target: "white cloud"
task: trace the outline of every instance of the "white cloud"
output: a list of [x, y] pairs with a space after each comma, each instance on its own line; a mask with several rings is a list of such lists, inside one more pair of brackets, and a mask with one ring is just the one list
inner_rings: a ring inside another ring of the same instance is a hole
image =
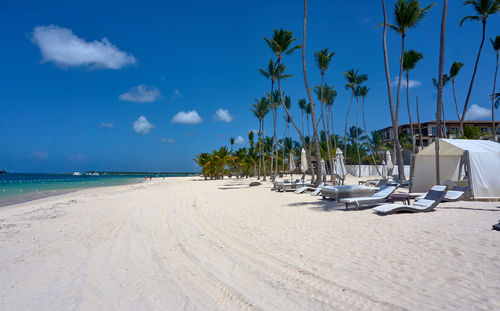
[[[411, 88], [412, 88], [420, 86], [422, 83], [419, 81], [410, 79], [408, 84], [410, 89]], [[398, 82], [399, 76], [396, 76], [393, 82], [391, 83], [392, 87], [396, 87], [398, 86]], [[404, 77], [401, 81], [401, 86], [402, 88], [406, 88], [407, 82], [405, 78]]]
[[114, 129], [114, 124], [112, 123], [101, 122], [98, 126], [98, 128], [103, 129]]
[[150, 123], [145, 116], [140, 116], [137, 120], [133, 122], [133, 128], [136, 133], [142, 135], [148, 134], [152, 128], [156, 127]]
[[199, 123], [203, 121], [196, 111], [192, 109], [192, 111], [185, 112], [187, 111], [182, 111], [178, 113], [173, 117], [172, 122], [172, 123], [191, 124], [195, 124]]
[[182, 95], [178, 89], [176, 89], [175, 88], [174, 93], [171, 97], [171, 100], [175, 100], [181, 98], [182, 96]]
[[466, 119], [469, 120], [479, 120], [489, 118], [491, 118], [491, 110], [480, 106], [476, 104], [472, 104], [474, 105], [471, 105], [466, 114]]
[[232, 117], [227, 109], [222, 109], [222, 108], [217, 110], [213, 118], [215, 119], [213, 120], [224, 122], [231, 122], [233, 119], [233, 115]]
[[100, 41], [96, 41], [88, 42], [74, 35], [71, 29], [50, 25], [52, 26], [43, 26], [35, 27], [32, 36], [32, 42], [39, 47], [43, 58], [42, 62], [53, 62], [58, 65], [66, 67], [89, 66], [93, 68], [114, 69], [119, 69], [124, 66], [137, 63], [134, 56], [120, 50], [115, 46], [105, 37]]
[[174, 143], [175, 141], [176, 140], [169, 138], [163, 137], [159, 140], [162, 142], [170, 143]]
[[47, 159], [49, 156], [49, 154], [45, 151], [35, 151], [32, 156], [37, 159]]
[[137, 86], [132, 87], [130, 91], [120, 95], [119, 99], [123, 101], [138, 102], [144, 103], [149, 102], [153, 102], [157, 100], [160, 96], [160, 91], [154, 87], [149, 87], [141, 84]]
[[235, 139], [235, 144], [239, 145], [243, 145], [245, 141], [243, 137], [241, 136], [237, 136], [236, 141]]
[[80, 162], [85, 161], [88, 157], [85, 155], [81, 153], [75, 153], [77, 154], [72, 154], [69, 156], [69, 160], [75, 162]]

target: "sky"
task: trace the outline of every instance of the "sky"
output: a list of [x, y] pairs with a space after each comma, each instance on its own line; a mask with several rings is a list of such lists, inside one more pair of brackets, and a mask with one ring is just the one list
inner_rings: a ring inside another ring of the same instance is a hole
[[[247, 133], [258, 128], [258, 121], [249, 110], [255, 99], [270, 91], [270, 83], [259, 72], [274, 56], [262, 37], [271, 37], [274, 28], [291, 30], [298, 43], [302, 42], [303, 1], [121, 1], [3, 1], [0, 5], [0, 35], [2, 39], [0, 81], [1, 88], [0, 109], [0, 166], [12, 172], [65, 172], [90, 170], [188, 172], [200, 170], [191, 159], [197, 154], [229, 144], [229, 137], [235, 137], [238, 146], [248, 146]], [[342, 135], [350, 96], [343, 73], [351, 67], [367, 74], [370, 91], [365, 101], [368, 131], [391, 126], [382, 50], [382, 28], [377, 27], [383, 20], [380, 1], [366, 0], [353, 3], [349, 1], [308, 1], [306, 60], [310, 86], [319, 85], [321, 77], [312, 52], [326, 48], [336, 53], [325, 76], [327, 84], [334, 85], [338, 93], [334, 106], [335, 132]], [[418, 95], [421, 121], [435, 119], [436, 93], [431, 77], [437, 77], [442, 1], [436, 4], [417, 28], [408, 30], [406, 47], [423, 53], [424, 58], [411, 73], [410, 93], [412, 114], [416, 116], [415, 99]], [[481, 38], [481, 24], [476, 22], [459, 23], [462, 17], [473, 14], [472, 8], [463, 6], [460, 1], [449, 1], [446, 44], [445, 73], [455, 60], [465, 63], [456, 80], [457, 99], [462, 110]], [[496, 58], [488, 38], [500, 35], [500, 14], [488, 18], [486, 38], [470, 102], [470, 118], [478, 120], [491, 120], [489, 95], [492, 91]], [[282, 81], [283, 91], [292, 98], [292, 116], [301, 124], [301, 114], [296, 102], [307, 97], [302, 71], [301, 50], [283, 59], [291, 78]], [[399, 74], [398, 63], [402, 40], [394, 31], [388, 31], [388, 42], [391, 78], [394, 82]], [[445, 118], [457, 118], [450, 84], [444, 91]], [[401, 94], [400, 123], [408, 122], [405, 90]], [[386, 1], [389, 21], [393, 20], [393, 1]], [[284, 111], [279, 110], [278, 131], [282, 136]], [[270, 113], [265, 121], [267, 134], [273, 133]], [[349, 126], [355, 123], [355, 109], [349, 119]], [[425, 6], [432, 1], [419, 1]]]

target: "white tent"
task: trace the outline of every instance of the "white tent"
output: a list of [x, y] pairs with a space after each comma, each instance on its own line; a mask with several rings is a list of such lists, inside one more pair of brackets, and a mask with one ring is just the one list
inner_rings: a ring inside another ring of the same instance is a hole
[[[450, 139], [440, 139], [439, 147], [440, 167], [440, 184], [447, 180], [457, 181], [460, 180], [465, 176], [468, 178], [471, 195], [474, 199], [500, 199], [500, 144], [492, 141], [480, 140]], [[415, 155], [412, 170], [411, 192], [426, 192], [436, 183], [435, 168], [435, 143], [433, 143]]]

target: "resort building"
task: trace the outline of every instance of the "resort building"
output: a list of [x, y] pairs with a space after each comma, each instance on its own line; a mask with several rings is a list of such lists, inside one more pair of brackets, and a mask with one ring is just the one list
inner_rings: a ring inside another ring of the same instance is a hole
[[[421, 132], [420, 132], [418, 123], [412, 123], [415, 136], [416, 145], [423, 148], [432, 143], [436, 137], [436, 121], [428, 121], [420, 124]], [[464, 121], [464, 125], [470, 125], [479, 128], [479, 132], [487, 138], [491, 138], [492, 128], [492, 121]], [[456, 138], [460, 121], [449, 121], [447, 120], [441, 125], [446, 128], [447, 138]], [[392, 140], [393, 138], [392, 126], [380, 130], [386, 140]], [[410, 123], [398, 125], [400, 132], [405, 132], [411, 135]], [[496, 121], [497, 134], [500, 135], [500, 121]], [[420, 146], [420, 135], [422, 139], [423, 146]]]

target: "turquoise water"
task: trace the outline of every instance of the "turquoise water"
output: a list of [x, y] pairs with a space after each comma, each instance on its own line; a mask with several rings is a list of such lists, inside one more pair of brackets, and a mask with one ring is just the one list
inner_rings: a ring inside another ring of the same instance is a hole
[[86, 188], [108, 186], [120, 185], [140, 182], [144, 180], [144, 176], [131, 175], [109, 176], [111, 175], [93, 176], [74, 176], [70, 174], [31, 174], [9, 173], [0, 175], [0, 206], [8, 205], [44, 197], [56, 195]]

